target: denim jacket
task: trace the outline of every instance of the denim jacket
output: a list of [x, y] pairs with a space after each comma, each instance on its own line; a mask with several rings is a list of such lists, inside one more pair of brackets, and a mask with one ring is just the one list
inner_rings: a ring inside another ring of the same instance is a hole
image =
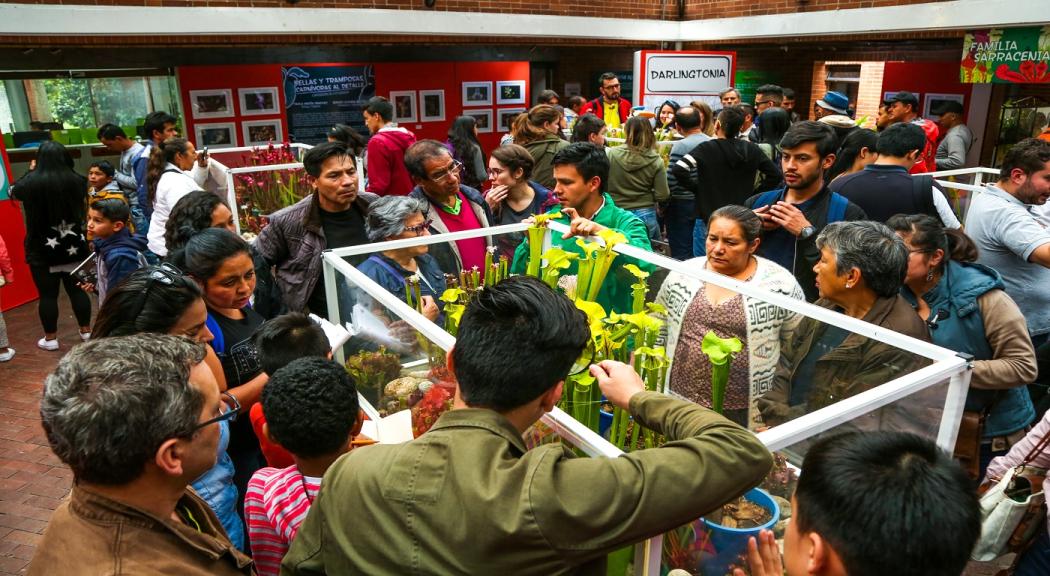
[[219, 455], [215, 465], [208, 471], [192, 483], [192, 487], [215, 513], [234, 546], [241, 551], [247, 551], [244, 535], [244, 526], [236, 511], [238, 496], [237, 489], [233, 482], [234, 470], [233, 462], [227, 452], [230, 436], [228, 421], [222, 421], [220, 425]]

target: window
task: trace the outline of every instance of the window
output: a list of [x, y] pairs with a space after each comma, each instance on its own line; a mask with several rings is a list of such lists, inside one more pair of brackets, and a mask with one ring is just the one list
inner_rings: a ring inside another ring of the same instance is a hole
[[827, 91], [834, 91], [839, 92], [847, 96], [852, 106], [856, 106], [858, 100], [860, 79], [861, 79], [861, 67], [859, 64], [853, 65], [834, 65], [829, 63], [827, 66], [827, 74], [825, 83]]
[[13, 116], [9, 102], [5, 84], [3, 81], [0, 81], [0, 130], [7, 134], [14, 132], [14, 121]]
[[109, 122], [122, 126], [134, 126], [149, 113], [155, 110], [163, 110], [178, 116], [178, 99], [175, 92], [174, 79], [168, 76], [130, 76], [122, 77], [34, 79], [23, 81], [29, 102], [31, 120], [61, 123], [65, 128], [93, 128]]

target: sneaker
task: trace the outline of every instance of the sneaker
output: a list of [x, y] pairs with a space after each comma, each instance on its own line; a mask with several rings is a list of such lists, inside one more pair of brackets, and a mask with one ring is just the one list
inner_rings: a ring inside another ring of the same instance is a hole
[[12, 348], [7, 348], [7, 352], [0, 354], [0, 362], [6, 362], [11, 360], [15, 355], [16, 351]]
[[38, 340], [37, 344], [39, 348], [49, 351], [55, 351], [59, 349], [59, 344], [57, 338], [53, 340], [47, 340], [45, 337]]
[[91, 337], [91, 332], [84, 333], [82, 332], [81, 331], [80, 336], [81, 340], [85, 342], [89, 340]]

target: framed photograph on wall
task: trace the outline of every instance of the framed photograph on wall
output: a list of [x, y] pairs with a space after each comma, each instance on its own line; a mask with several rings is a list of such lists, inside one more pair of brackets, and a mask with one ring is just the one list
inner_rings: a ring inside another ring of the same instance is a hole
[[445, 90], [421, 90], [419, 93], [421, 112], [421, 122], [445, 121]]
[[462, 85], [462, 99], [464, 107], [492, 105], [492, 82], [464, 82]]
[[238, 96], [240, 107], [241, 115], [245, 116], [262, 115], [271, 115], [280, 114], [279, 105], [278, 87], [260, 87], [258, 88], [246, 88], [238, 89]]
[[265, 120], [242, 121], [241, 123], [244, 146], [252, 146], [267, 145], [272, 142], [276, 145], [282, 144], [284, 140], [282, 123], [280, 119], [269, 119]]
[[526, 82], [522, 80], [514, 81], [499, 81], [496, 83], [497, 97], [496, 105], [519, 104], [525, 104], [525, 86]]
[[952, 102], [956, 102], [960, 105], [964, 105], [965, 97], [961, 94], [950, 94], [928, 93], [924, 97], [924, 104], [922, 117], [932, 121], [937, 122], [942, 114], [945, 112], [945, 105]]
[[524, 108], [504, 108], [497, 110], [497, 117], [496, 128], [498, 132], [509, 132], [515, 118], [520, 114], [527, 110]]
[[416, 91], [392, 91], [390, 94], [390, 100], [394, 108], [394, 112], [393, 121], [397, 123], [409, 123], [417, 121], [416, 102]]
[[236, 124], [232, 122], [228, 123], [199, 123], [194, 126], [195, 138], [195, 146], [199, 149], [206, 147], [213, 149], [238, 147], [236, 129]]
[[215, 90], [194, 90], [189, 92], [190, 105], [193, 119], [205, 119], [234, 117], [234, 107], [231, 89], [217, 89]]
[[476, 110], [464, 110], [463, 115], [474, 117], [476, 121], [476, 125], [478, 133], [489, 133], [493, 132], [493, 111], [490, 109], [478, 109]]

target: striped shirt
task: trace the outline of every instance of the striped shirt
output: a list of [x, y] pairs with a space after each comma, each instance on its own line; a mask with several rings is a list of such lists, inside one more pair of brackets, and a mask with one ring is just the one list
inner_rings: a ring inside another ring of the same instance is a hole
[[296, 465], [284, 469], [262, 468], [255, 473], [248, 484], [245, 496], [245, 512], [251, 548], [259, 576], [276, 576], [280, 570], [280, 564], [291, 542], [300, 526], [305, 519], [310, 507], [320, 488], [321, 478], [307, 477], [300, 473]]

